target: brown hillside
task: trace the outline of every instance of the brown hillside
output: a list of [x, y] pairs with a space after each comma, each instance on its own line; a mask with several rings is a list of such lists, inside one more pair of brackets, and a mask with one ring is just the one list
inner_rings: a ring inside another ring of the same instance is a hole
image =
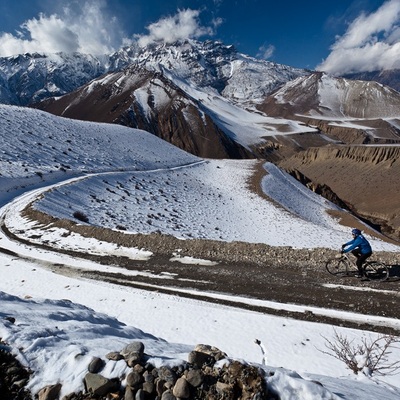
[[320, 148], [311, 148], [281, 162], [280, 166], [290, 172], [296, 170], [318, 185], [327, 185], [341, 199], [346, 203], [348, 207], [359, 215], [381, 226], [383, 232], [398, 240], [400, 239], [400, 146], [331, 146]]

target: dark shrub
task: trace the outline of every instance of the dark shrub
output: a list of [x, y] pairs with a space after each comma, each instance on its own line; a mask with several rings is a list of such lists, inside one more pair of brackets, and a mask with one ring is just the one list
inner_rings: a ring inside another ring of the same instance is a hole
[[83, 222], [87, 223], [89, 222], [89, 218], [83, 213], [79, 211], [76, 211], [73, 213], [73, 217]]

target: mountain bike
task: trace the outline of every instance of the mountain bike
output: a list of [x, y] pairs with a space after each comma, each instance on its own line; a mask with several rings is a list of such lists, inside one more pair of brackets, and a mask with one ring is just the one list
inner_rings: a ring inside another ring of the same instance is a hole
[[[339, 253], [335, 258], [329, 259], [326, 263], [326, 268], [329, 273], [337, 277], [356, 276], [359, 274], [358, 269], [355, 263], [349, 256], [347, 253]], [[362, 266], [363, 270], [363, 277], [369, 280], [374, 281], [384, 281], [388, 279], [389, 275], [389, 270], [385, 263], [378, 261], [371, 261], [367, 260]]]

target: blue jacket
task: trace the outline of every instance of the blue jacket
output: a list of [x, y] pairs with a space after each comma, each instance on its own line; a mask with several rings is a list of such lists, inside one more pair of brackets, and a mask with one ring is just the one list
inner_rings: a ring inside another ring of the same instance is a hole
[[358, 235], [357, 237], [350, 241], [344, 244], [345, 247], [349, 246], [348, 248], [343, 251], [346, 253], [357, 248], [359, 249], [361, 254], [363, 254], [372, 253], [372, 249], [368, 241], [362, 235]]

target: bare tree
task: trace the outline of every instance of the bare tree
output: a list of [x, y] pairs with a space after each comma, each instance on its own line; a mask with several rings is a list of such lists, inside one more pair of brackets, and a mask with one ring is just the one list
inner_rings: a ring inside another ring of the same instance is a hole
[[376, 339], [368, 338], [362, 338], [361, 343], [355, 344], [354, 340], [350, 340], [345, 336], [334, 330], [334, 338], [331, 340], [324, 337], [326, 342], [325, 345], [328, 351], [322, 351], [323, 353], [331, 356], [345, 363], [347, 367], [356, 374], [362, 371], [366, 376], [379, 375], [395, 375], [400, 369], [400, 360], [390, 360], [391, 349], [399, 347], [395, 346], [400, 343], [400, 338], [392, 335], [379, 335]]

